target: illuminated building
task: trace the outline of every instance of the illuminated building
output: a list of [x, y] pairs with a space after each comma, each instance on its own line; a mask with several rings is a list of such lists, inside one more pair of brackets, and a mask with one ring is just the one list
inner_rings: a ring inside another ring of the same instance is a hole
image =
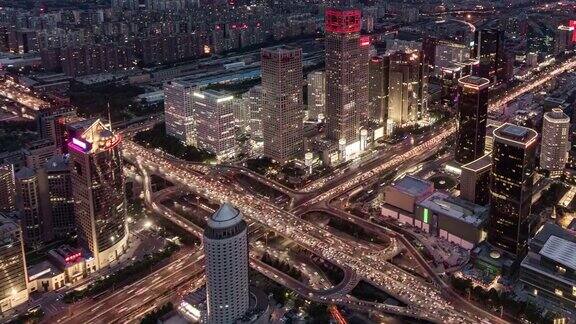
[[264, 155], [270, 157], [279, 162], [285, 162], [292, 159], [303, 157], [304, 152], [303, 131], [303, 100], [302, 87], [303, 83], [302, 68], [302, 50], [299, 48], [283, 46], [262, 49], [261, 58], [263, 100], [262, 121], [264, 144]]
[[459, 122], [458, 135], [456, 144], [455, 159], [458, 163], [464, 164], [475, 160], [484, 155], [486, 125], [487, 121], [488, 101], [488, 88], [490, 83], [488, 79], [471, 76], [467, 76], [459, 79], [458, 84], [458, 104]]
[[487, 205], [489, 201], [490, 173], [491, 173], [491, 154], [487, 154], [477, 159], [461, 166], [460, 185], [460, 197], [476, 204], [483, 205]]
[[472, 203], [440, 191], [437, 191], [432, 194], [421, 201], [417, 202], [412, 225], [432, 235], [456, 244], [468, 250], [469, 250], [486, 239], [486, 228], [489, 216], [487, 207]]
[[74, 202], [72, 192], [71, 173], [68, 160], [63, 156], [58, 156], [49, 160], [41, 173], [45, 181], [45, 185], [41, 187], [41, 192], [48, 201], [47, 208], [42, 212], [49, 215], [45, 218], [51, 219], [54, 235], [61, 238], [69, 236], [75, 232], [74, 209]]
[[390, 119], [397, 125], [402, 125], [414, 122], [419, 118], [419, 113], [425, 107], [427, 82], [427, 78], [424, 77], [422, 67], [423, 66], [421, 51], [415, 50], [407, 50], [405, 51], [398, 51], [390, 54], [388, 112], [388, 119]]
[[26, 161], [26, 165], [33, 170], [37, 170], [43, 167], [47, 161], [56, 155], [57, 149], [54, 143], [51, 139], [43, 139], [35, 141], [26, 144], [23, 151]]
[[0, 167], [0, 212], [11, 212], [15, 210], [16, 198], [15, 179], [14, 166], [11, 164], [2, 164]]
[[349, 144], [358, 140], [362, 122], [368, 118], [368, 68], [370, 39], [360, 35], [361, 23], [361, 11], [357, 9], [326, 9], [325, 16], [326, 88], [326, 137], [334, 142], [343, 139]]
[[495, 247], [515, 255], [520, 255], [525, 252], [530, 231], [530, 217], [535, 170], [535, 158], [538, 134], [531, 129], [506, 123], [494, 130], [494, 138], [492, 156], [492, 167], [490, 189], [490, 223], [488, 241]]
[[479, 61], [478, 76], [485, 78], [493, 82], [501, 80], [503, 78], [504, 68], [504, 54], [503, 31], [496, 29], [483, 29], [479, 30], [476, 30], [474, 44], [474, 56]]
[[127, 247], [128, 233], [126, 221], [125, 182], [123, 172], [123, 166], [121, 152], [121, 139], [119, 135], [115, 134], [98, 119], [79, 122], [68, 125], [70, 136], [68, 144], [70, 155], [72, 190], [75, 206], [74, 210], [78, 236], [80, 243], [95, 257], [98, 270], [117, 260]]
[[58, 144], [58, 137], [62, 136], [58, 134], [58, 130], [57, 123], [61, 120], [63, 120], [76, 117], [76, 108], [72, 106], [64, 106], [64, 107], [41, 109], [39, 113], [36, 118], [37, 127], [39, 134], [42, 139], [49, 139], [56, 144]]
[[262, 90], [263, 92], [262, 86], [254, 86], [247, 92], [242, 96], [248, 101], [249, 119], [250, 117], [249, 125], [250, 133], [252, 137], [258, 138], [262, 138], [262, 131], [263, 133], [262, 124], [262, 101], [263, 97]]
[[[576, 20], [569, 20], [569, 22], [568, 26], [573, 28], [576, 29]], [[576, 33], [573, 33], [572, 36], [572, 42], [575, 43], [576, 43]]]
[[193, 106], [196, 126], [197, 142], [198, 147], [209, 151], [215, 154], [218, 159], [234, 157], [236, 144], [235, 137], [234, 103], [232, 94], [213, 90], [206, 90], [193, 92]]
[[386, 122], [388, 118], [388, 102], [389, 82], [390, 56], [383, 55], [385, 56], [378, 56], [370, 58], [369, 67], [369, 97], [370, 119], [379, 123], [382, 124]]
[[519, 278], [529, 299], [534, 300], [541, 305], [547, 305], [546, 309], [563, 309], [574, 313], [576, 309], [576, 237], [573, 231], [568, 230], [549, 222], [544, 225], [530, 241], [529, 252], [520, 265]]
[[561, 25], [557, 28], [555, 36], [555, 53], [560, 54], [567, 50], [571, 50], [574, 44], [573, 37], [574, 31], [574, 27], [564, 26]]
[[325, 72], [321, 71], [315, 71], [307, 74], [307, 79], [308, 111], [308, 119], [316, 121], [321, 114], [325, 116], [326, 89], [326, 77]]
[[203, 239], [206, 262], [207, 319], [206, 323], [217, 324], [223, 324], [234, 323], [244, 315], [249, 307], [248, 251], [247, 230], [247, 225], [240, 212], [229, 204], [224, 203], [208, 220]]
[[165, 109], [164, 113], [165, 119], [166, 131], [167, 135], [173, 136], [188, 145], [196, 145], [196, 135], [194, 117], [194, 111], [192, 95], [196, 87], [188, 83], [181, 81], [169, 81], [164, 86], [165, 101], [164, 103]]
[[19, 225], [15, 222], [0, 214], [0, 270], [0, 308], [0, 315], [11, 309], [21, 304], [25, 303], [28, 299], [28, 292], [26, 264], [21, 232]]
[[52, 239], [52, 225], [49, 218], [45, 218], [45, 214], [43, 212], [42, 199], [40, 191], [41, 179], [37, 172], [25, 166], [16, 173], [16, 177], [17, 209], [20, 214], [22, 232], [24, 241], [27, 246], [33, 247], [37, 247]]
[[542, 131], [542, 135], [540, 155], [540, 168], [550, 171], [550, 177], [560, 177], [568, 161], [568, 152], [570, 148], [569, 136], [570, 124], [570, 119], [560, 108], [555, 108], [551, 111], [544, 114]]

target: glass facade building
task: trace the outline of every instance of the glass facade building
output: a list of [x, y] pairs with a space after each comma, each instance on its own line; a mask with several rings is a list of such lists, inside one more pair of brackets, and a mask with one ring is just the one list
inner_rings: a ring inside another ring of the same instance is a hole
[[538, 134], [534, 130], [527, 128], [506, 123], [494, 130], [494, 145], [492, 155], [492, 165], [490, 189], [490, 224], [488, 236], [488, 241], [495, 247], [515, 255], [520, 255], [525, 252], [530, 231], [529, 224], [529, 218], [531, 210], [533, 185], [535, 173], [536, 151]]

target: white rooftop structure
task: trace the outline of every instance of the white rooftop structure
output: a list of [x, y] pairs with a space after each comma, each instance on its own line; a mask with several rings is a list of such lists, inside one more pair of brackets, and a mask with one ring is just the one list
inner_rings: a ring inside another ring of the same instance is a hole
[[453, 197], [443, 192], [438, 191], [421, 201], [418, 205], [438, 213], [454, 218], [471, 225], [477, 226], [481, 225], [488, 216], [488, 210], [486, 207], [469, 202], [459, 198]]
[[576, 270], [576, 243], [560, 238], [556, 236], [550, 236], [540, 251], [539, 254], [543, 256], [561, 264], [571, 269]]
[[211, 228], [218, 229], [226, 228], [231, 227], [237, 224], [242, 220], [242, 216], [239, 210], [238, 210], [228, 203], [224, 203], [208, 220], [208, 224]]

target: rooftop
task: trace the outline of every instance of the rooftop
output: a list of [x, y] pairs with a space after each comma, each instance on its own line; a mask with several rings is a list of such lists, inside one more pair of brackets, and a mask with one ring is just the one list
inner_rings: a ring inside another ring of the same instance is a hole
[[492, 162], [491, 154], [487, 154], [477, 159], [462, 166], [463, 169], [466, 169], [471, 170], [476, 172], [479, 171], [486, 169], [490, 167]]
[[488, 216], [488, 207], [477, 205], [459, 198], [453, 197], [446, 193], [437, 191], [419, 203], [420, 206], [424, 207], [436, 212], [475, 226], [478, 226], [485, 222], [485, 221]]
[[563, 265], [571, 269], [576, 270], [576, 243], [556, 236], [550, 236], [540, 251], [539, 254]]
[[481, 89], [487, 88], [490, 83], [491, 82], [487, 79], [475, 76], [468, 75], [470, 76], [461, 77], [458, 81], [460, 86], [466, 86]]
[[68, 171], [69, 169], [68, 164], [68, 160], [63, 155], [59, 155], [51, 158], [46, 162], [46, 166], [45, 168], [47, 172], [59, 172]]
[[537, 132], [532, 129], [512, 124], [506, 123], [494, 130], [494, 136], [499, 138], [520, 144], [528, 144], [535, 140], [538, 135]]
[[421, 196], [433, 190], [433, 183], [419, 178], [407, 175], [392, 185], [396, 189], [402, 191], [413, 196]]
[[567, 230], [556, 224], [551, 222], [547, 222], [537, 231], [535, 235], [530, 241], [530, 249], [535, 252], [537, 252], [542, 248], [551, 236], [554, 236], [576, 243], [576, 232], [571, 230]]
[[209, 218], [208, 223], [209, 227], [216, 229], [219, 229], [231, 227], [237, 224], [242, 220], [242, 216], [239, 210], [238, 210], [228, 203], [225, 203]]

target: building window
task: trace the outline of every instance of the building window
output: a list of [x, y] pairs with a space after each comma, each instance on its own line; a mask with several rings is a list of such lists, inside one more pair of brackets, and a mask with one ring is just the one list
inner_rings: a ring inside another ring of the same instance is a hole
[[559, 289], [555, 289], [555, 294], [558, 296], [563, 296], [563, 292]]

